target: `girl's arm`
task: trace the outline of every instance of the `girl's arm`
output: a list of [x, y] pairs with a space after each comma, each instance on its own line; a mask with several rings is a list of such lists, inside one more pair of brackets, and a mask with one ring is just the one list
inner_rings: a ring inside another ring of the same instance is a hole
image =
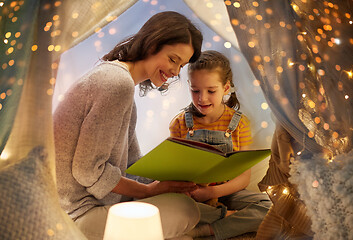
[[202, 202], [206, 201], [210, 199], [222, 197], [239, 191], [245, 189], [248, 185], [250, 181], [251, 172], [251, 168], [237, 177], [225, 183], [219, 185], [211, 186], [199, 186], [199, 188], [189, 194], [194, 198], [194, 199], [200, 202]]
[[[208, 186], [200, 187], [191, 193], [191, 196], [196, 200], [200, 202], [202, 202], [206, 201], [210, 199], [222, 197], [239, 191], [244, 189], [249, 185], [250, 181], [251, 173], [251, 169], [248, 169], [240, 175], [233, 179], [225, 183], [218, 185], [212, 186]], [[249, 149], [248, 145], [240, 148], [240, 150], [247, 150]]]

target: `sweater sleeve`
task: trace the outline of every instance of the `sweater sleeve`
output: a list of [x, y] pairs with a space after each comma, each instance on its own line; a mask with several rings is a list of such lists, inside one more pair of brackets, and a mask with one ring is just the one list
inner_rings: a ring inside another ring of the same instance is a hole
[[[72, 174], [76, 181], [83, 186], [85, 186], [87, 191], [98, 199], [105, 197], [117, 185], [124, 170], [120, 167], [126, 168], [128, 153], [127, 155], [128, 143], [128, 131], [126, 130], [131, 117], [131, 112], [133, 101], [134, 85], [130, 78], [125, 79], [123, 78], [116, 79], [111, 73], [102, 71], [98, 74], [92, 75], [88, 81], [87, 92], [81, 90], [81, 94], [88, 99], [86, 103], [84, 117], [80, 130], [72, 162]], [[119, 147], [113, 153], [113, 149], [117, 146]]]
[[[129, 143], [128, 158], [128, 162], [127, 167], [131, 166], [134, 163], [139, 159], [142, 157], [142, 156], [139, 145], [135, 129], [136, 125], [137, 124], [130, 124], [129, 127], [129, 135], [128, 133], [129, 139]], [[137, 117], [136, 105], [134, 102], [132, 112], [132, 118], [136, 119]]]

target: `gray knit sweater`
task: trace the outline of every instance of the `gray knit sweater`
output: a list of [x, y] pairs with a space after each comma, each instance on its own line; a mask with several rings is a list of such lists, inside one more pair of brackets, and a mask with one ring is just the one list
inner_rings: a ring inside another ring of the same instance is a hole
[[135, 133], [136, 117], [136, 110], [134, 100], [135, 85], [129, 72], [124, 66], [116, 62], [103, 62], [82, 77], [65, 95], [64, 99], [57, 108], [54, 114], [54, 136], [55, 140], [57, 184], [61, 207], [74, 219], [82, 215], [94, 206], [105, 205], [111, 205], [119, 202], [122, 196], [111, 192], [124, 174], [128, 164], [136, 161], [140, 156], [140, 151]]

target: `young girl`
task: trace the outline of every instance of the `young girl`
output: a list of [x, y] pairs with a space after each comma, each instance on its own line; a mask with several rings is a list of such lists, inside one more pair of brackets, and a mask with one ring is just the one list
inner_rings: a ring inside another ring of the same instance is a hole
[[179, 74], [180, 68], [189, 62], [194, 62], [199, 56], [201, 51], [202, 37], [201, 32], [184, 16], [175, 12], [162, 12], [151, 17], [135, 35], [120, 43], [110, 52], [102, 57], [103, 61], [80, 79], [66, 94], [63, 100], [57, 108], [54, 114], [54, 134], [56, 153], [56, 164], [57, 186], [62, 208], [66, 211], [89, 240], [102, 240], [108, 211], [111, 205], [134, 198], [138, 198], [142, 201], [154, 204], [159, 208], [165, 239], [178, 237], [189, 231], [198, 223], [200, 215], [195, 201], [181, 193], [192, 191], [198, 187], [194, 183], [186, 182], [169, 181], [161, 182], [155, 181], [149, 184], [140, 183], [126, 177], [125, 172], [127, 165], [136, 161], [141, 156], [135, 132], [136, 118], [136, 110], [134, 100], [135, 85], [140, 84], [140, 90], [145, 93], [153, 88], [162, 86], [168, 79]]
[[[232, 73], [228, 59], [220, 53], [215, 51], [204, 51], [198, 60], [188, 66], [189, 83], [192, 99], [192, 103], [183, 111], [174, 118], [170, 124], [170, 132], [172, 137], [179, 137], [207, 143], [213, 145], [226, 152], [242, 150], [247, 150], [252, 142], [249, 120], [239, 111], [240, 105], [235, 93], [232, 78]], [[248, 170], [237, 177], [227, 182], [207, 185], [190, 192], [191, 197], [200, 202], [205, 202], [211, 199], [218, 198], [218, 201], [226, 206], [231, 214], [226, 214], [225, 208], [216, 208], [200, 203], [201, 219], [199, 226], [190, 232], [189, 235], [196, 237], [215, 235], [215, 239], [224, 239], [242, 234], [248, 232], [255, 232], [269, 209], [271, 203], [266, 194], [252, 192], [244, 189], [249, 185], [251, 172]]]

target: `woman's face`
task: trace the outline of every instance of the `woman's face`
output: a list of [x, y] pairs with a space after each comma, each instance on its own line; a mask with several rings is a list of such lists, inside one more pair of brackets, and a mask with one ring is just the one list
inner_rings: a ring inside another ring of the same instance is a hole
[[165, 45], [157, 54], [149, 56], [146, 60], [145, 65], [145, 70], [147, 77], [156, 87], [160, 87], [164, 83], [170, 78], [178, 75], [182, 67], [188, 63], [194, 52], [193, 48], [191, 44], [176, 44], [172, 45]]

